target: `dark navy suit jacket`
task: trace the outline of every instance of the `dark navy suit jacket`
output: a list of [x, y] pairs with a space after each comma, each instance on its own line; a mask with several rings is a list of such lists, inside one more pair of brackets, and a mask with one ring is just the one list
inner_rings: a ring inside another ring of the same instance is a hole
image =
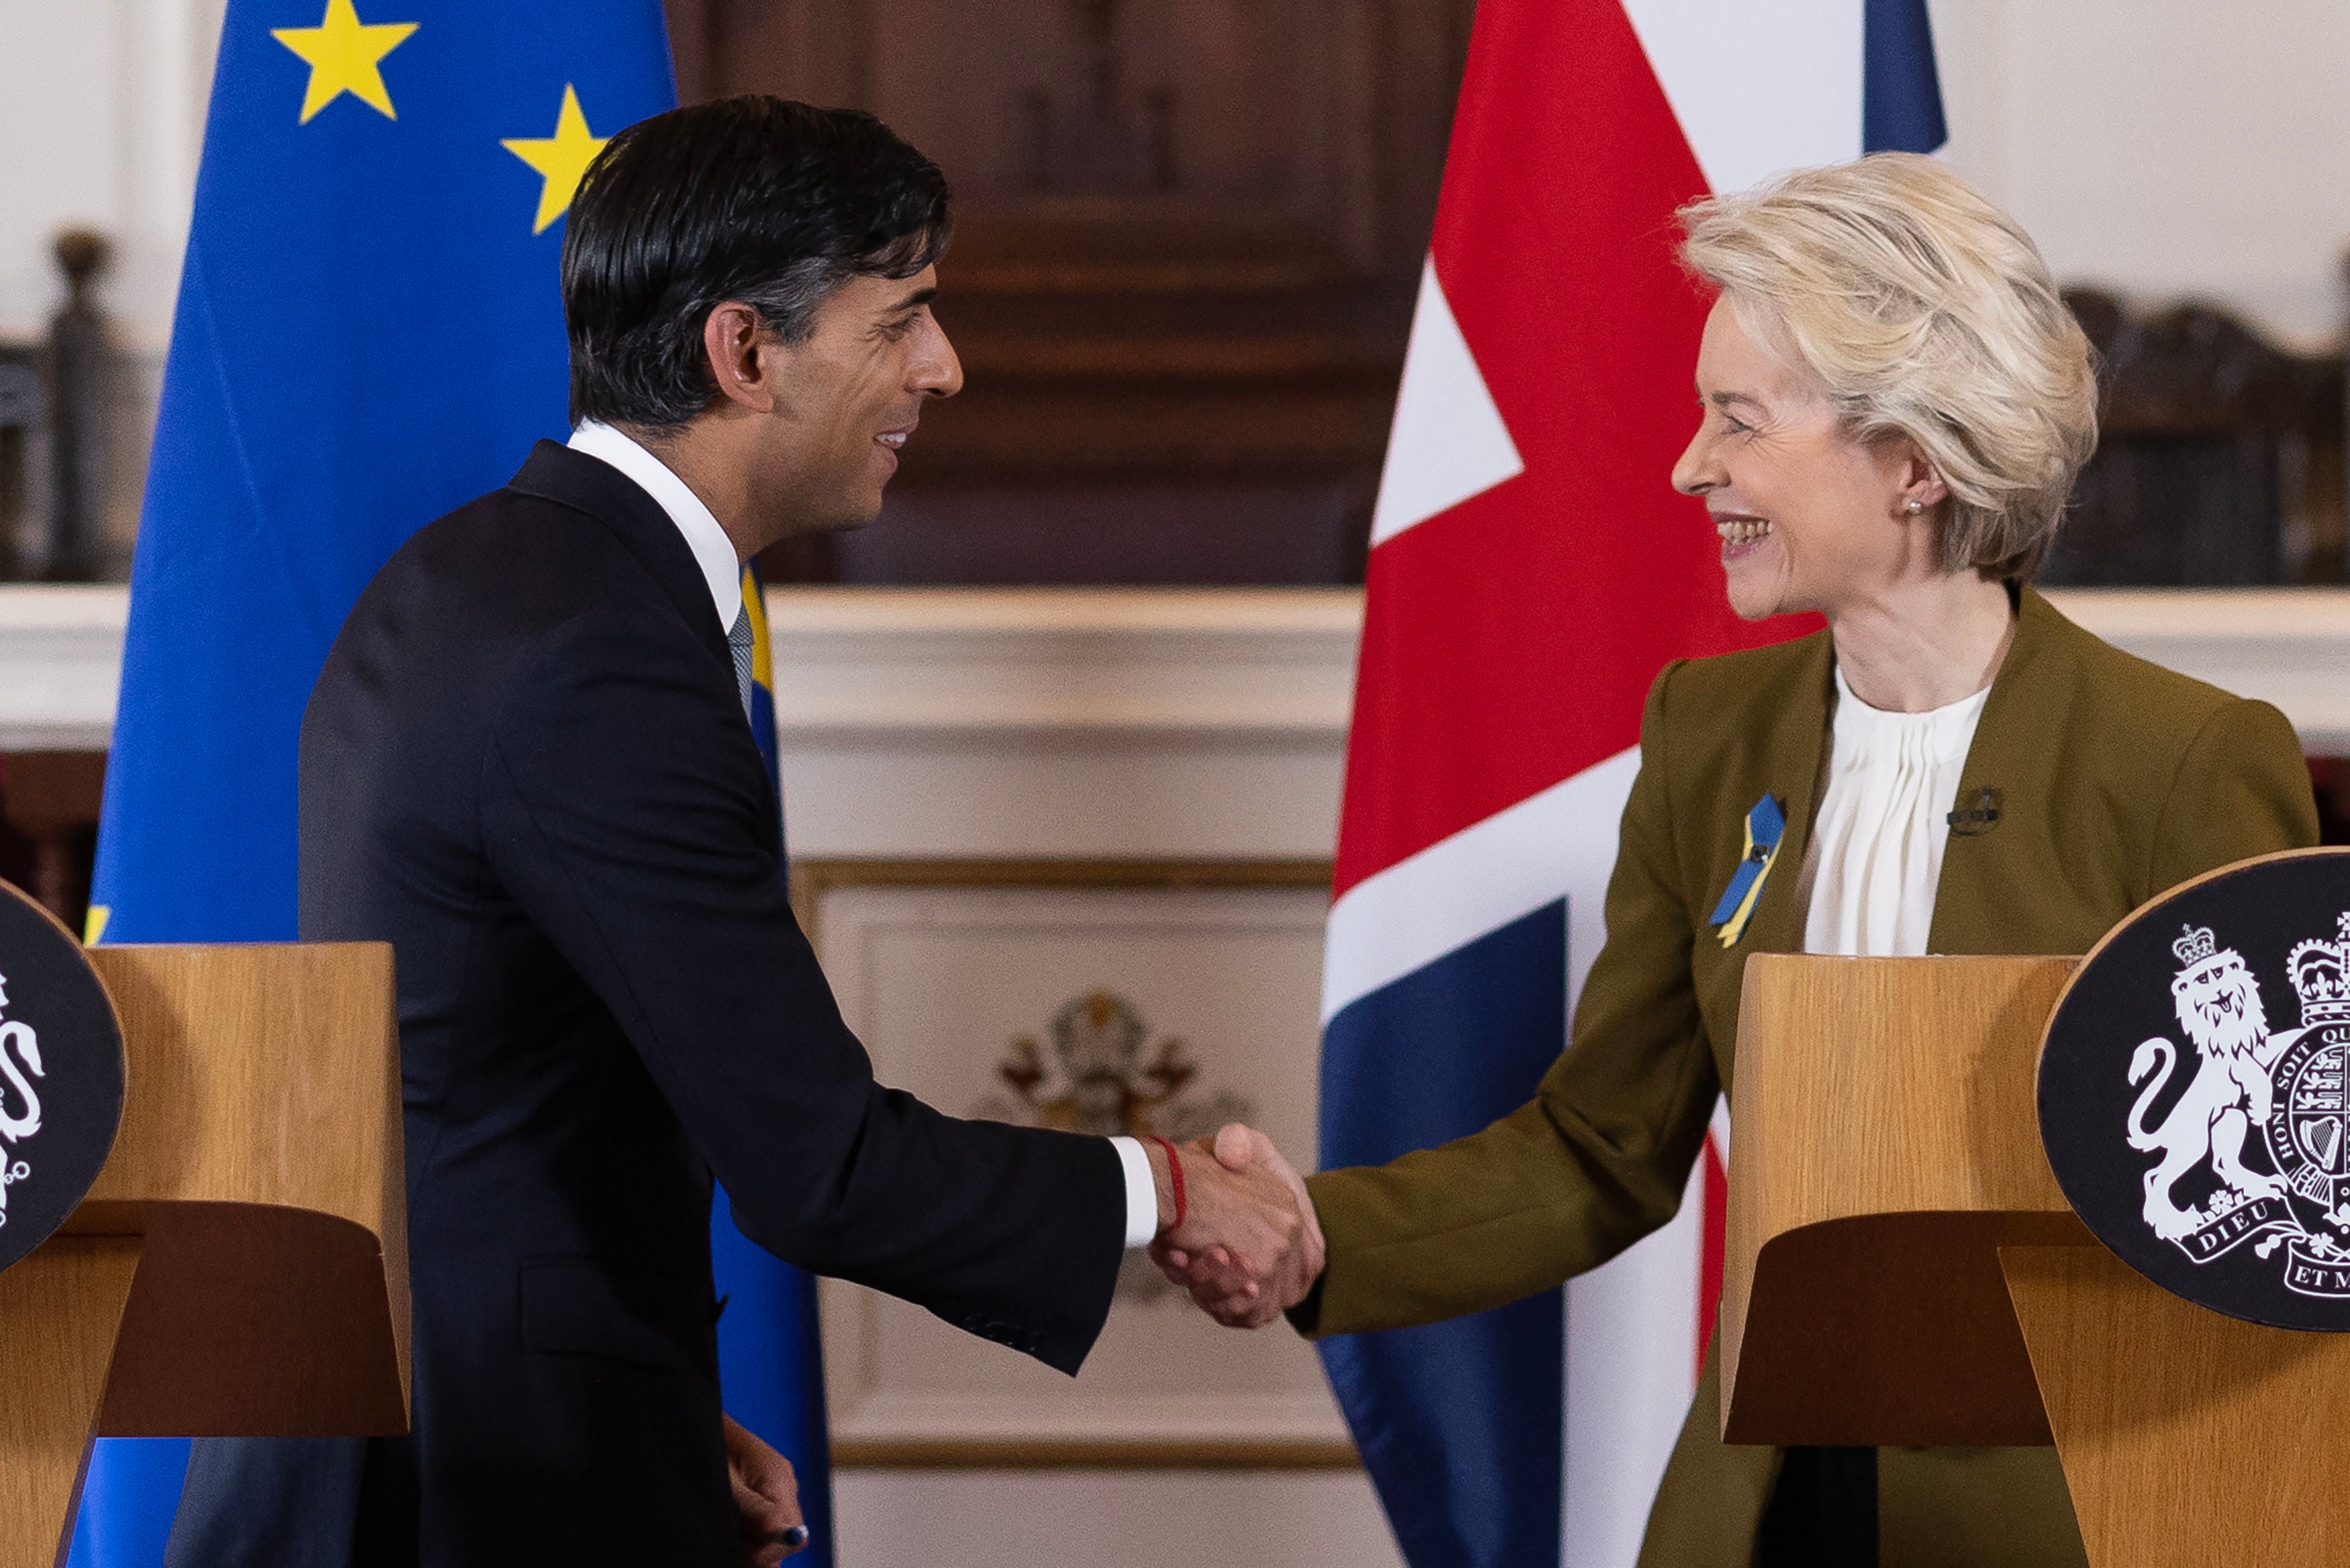
[[395, 946], [403, 1068], [414, 1349], [412, 1435], [396, 1439], [201, 1443], [172, 1542], [173, 1568], [645, 1564], [731, 1567], [741, 1560], [723, 1446], [707, 1220], [713, 1172], [750, 1238], [801, 1267], [886, 1290], [1068, 1373], [1079, 1366], [1105, 1319], [1123, 1250], [1126, 1199], [1120, 1159], [1106, 1140], [953, 1119], [875, 1081], [787, 905], [775, 789], [748, 731], [711, 594], [675, 524], [640, 488], [598, 460], [543, 441], [510, 485], [421, 530], [374, 578], [339, 633], [309, 702], [300, 741], [300, 914], [306, 940], [388, 940]]

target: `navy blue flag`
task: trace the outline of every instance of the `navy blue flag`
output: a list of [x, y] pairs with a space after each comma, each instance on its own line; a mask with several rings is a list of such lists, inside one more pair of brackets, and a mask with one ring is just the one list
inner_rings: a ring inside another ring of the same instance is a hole
[[[328, 648], [362, 587], [414, 528], [508, 480], [538, 438], [566, 433], [567, 368], [556, 273], [563, 216], [587, 163], [614, 130], [673, 106], [675, 94], [660, 0], [229, 0], [132, 575], [123, 677], [106, 791], [89, 933], [93, 942], [285, 940], [296, 937], [296, 747], [302, 711]], [[719, 1289], [732, 1293], [721, 1356], [730, 1409], [795, 1461], [816, 1525], [827, 1515], [825, 1437], [813, 1374], [812, 1282], [740, 1241], [720, 1203]], [[155, 1568], [185, 1471], [184, 1440], [102, 1440], [91, 1459], [70, 1562], [77, 1568]], [[829, 1561], [829, 1533], [820, 1529], [808, 1560]]]

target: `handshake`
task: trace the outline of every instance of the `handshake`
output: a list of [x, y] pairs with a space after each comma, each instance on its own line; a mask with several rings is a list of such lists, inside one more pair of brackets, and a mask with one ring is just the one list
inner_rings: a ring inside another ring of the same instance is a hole
[[1170, 1282], [1186, 1290], [1206, 1313], [1229, 1327], [1261, 1327], [1305, 1297], [1325, 1268], [1325, 1241], [1303, 1179], [1264, 1134], [1235, 1122], [1183, 1147], [1154, 1140], [1147, 1145], [1159, 1193], [1159, 1213], [1168, 1220], [1149, 1251]]

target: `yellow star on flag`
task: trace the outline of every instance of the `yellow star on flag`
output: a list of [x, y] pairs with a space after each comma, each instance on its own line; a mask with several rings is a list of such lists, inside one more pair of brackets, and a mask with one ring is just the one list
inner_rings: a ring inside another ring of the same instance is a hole
[[573, 86], [567, 83], [554, 135], [544, 139], [504, 139], [502, 145], [545, 178], [533, 232], [541, 233], [567, 212], [587, 167], [610, 139], [592, 136]]
[[311, 67], [300, 121], [305, 124], [341, 93], [348, 92], [391, 119], [398, 118], [380, 70], [380, 61], [417, 30], [417, 23], [362, 25], [350, 0], [328, 0], [321, 22], [317, 27], [272, 29], [272, 36]]

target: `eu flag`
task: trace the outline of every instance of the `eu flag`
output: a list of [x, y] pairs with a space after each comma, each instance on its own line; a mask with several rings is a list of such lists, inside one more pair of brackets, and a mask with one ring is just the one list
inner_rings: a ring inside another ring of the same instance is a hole
[[[360, 589], [415, 527], [506, 482], [537, 438], [565, 433], [567, 370], [556, 271], [563, 215], [585, 166], [612, 131], [676, 101], [660, 0], [229, 0], [132, 575], [129, 632], [99, 848], [90, 940], [181, 942], [292, 940], [296, 934], [296, 745], [302, 711], [328, 649]], [[735, 1415], [795, 1460], [818, 1525], [827, 1494], [820, 1407], [803, 1391], [809, 1282], [741, 1242], [723, 1220], [720, 1289], [733, 1293], [725, 1376]], [[79, 1568], [154, 1568], [177, 1501], [186, 1443], [101, 1441], [90, 1465], [71, 1562]]]

